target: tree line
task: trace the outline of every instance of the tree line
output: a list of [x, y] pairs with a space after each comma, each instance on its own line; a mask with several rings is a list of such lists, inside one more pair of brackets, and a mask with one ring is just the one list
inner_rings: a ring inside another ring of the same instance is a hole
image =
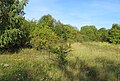
[[120, 25], [118, 24], [113, 24], [111, 28], [111, 29], [102, 28], [98, 29], [93, 25], [88, 26], [88, 25], [80, 27], [82, 28], [80, 29], [79, 29], [73, 26], [66, 24], [63, 23], [58, 20], [54, 19], [50, 14], [42, 16], [39, 20], [26, 20], [24, 16], [24, 7], [27, 5], [28, 1], [26, 0], [0, 0], [0, 50], [1, 52], [10, 51], [15, 51], [22, 48], [34, 48], [38, 50], [41, 50], [46, 49], [46, 50], [50, 49], [50, 48], [60, 44], [70, 42], [70, 43], [75, 42], [94, 41], [107, 42], [115, 44], [120, 44]]

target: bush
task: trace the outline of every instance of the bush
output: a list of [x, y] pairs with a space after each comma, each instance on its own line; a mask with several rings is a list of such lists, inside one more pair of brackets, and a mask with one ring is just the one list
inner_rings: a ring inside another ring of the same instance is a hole
[[110, 43], [116, 44], [120, 44], [120, 30], [118, 29], [112, 29], [109, 31], [109, 35], [108, 38]]
[[30, 36], [31, 38], [30, 42], [32, 46], [33, 47], [39, 50], [43, 49], [47, 49], [48, 48], [57, 42], [57, 36], [50, 28], [46, 27], [41, 28], [37, 27], [32, 33]]
[[23, 46], [25, 42], [24, 37], [25, 39], [25, 33], [22, 31], [18, 29], [12, 29], [8, 30], [4, 30], [6, 31], [0, 36], [0, 48], [1, 52], [3, 50], [11, 50], [22, 47]]
[[59, 68], [64, 69], [65, 69], [66, 66], [68, 62], [67, 57], [69, 52], [73, 50], [69, 49], [72, 47], [67, 45], [66, 45], [62, 45], [57, 47], [52, 47], [50, 50], [50, 52], [54, 54], [55, 58], [52, 60], [56, 60], [55, 61], [59, 67]]
[[84, 41], [97, 41], [97, 28], [93, 25], [89, 25], [91, 26], [85, 26], [81, 27], [80, 34], [84, 36], [82, 37]]

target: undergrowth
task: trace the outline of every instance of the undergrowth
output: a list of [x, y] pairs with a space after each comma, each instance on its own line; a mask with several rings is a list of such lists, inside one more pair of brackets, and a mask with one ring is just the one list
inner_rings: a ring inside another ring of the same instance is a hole
[[[0, 55], [0, 81], [119, 81], [120, 77], [120, 58], [119, 60], [120, 54], [119, 49], [117, 45], [113, 45], [104, 43], [97, 43], [94, 42], [90, 43], [75, 43], [71, 46], [72, 51], [68, 52], [67, 57], [66, 55], [63, 61], [62, 56], [60, 59], [58, 55], [57, 56], [56, 60], [51, 60], [55, 58], [53, 53], [57, 51], [58, 52], [57, 54], [60, 54], [66, 53], [67, 50], [61, 47], [59, 48], [54, 48], [54, 52], [50, 53], [46, 51], [38, 51], [34, 49], [22, 49], [19, 53], [9, 54], [5, 55], [7, 54]], [[59, 67], [63, 65], [65, 65], [66, 66], [61, 68]], [[63, 49], [64, 49], [64, 51], [60, 50]]]

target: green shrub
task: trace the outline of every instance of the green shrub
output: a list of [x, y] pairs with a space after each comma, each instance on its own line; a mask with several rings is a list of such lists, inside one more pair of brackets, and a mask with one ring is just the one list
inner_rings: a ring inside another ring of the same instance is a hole
[[11, 29], [9, 30], [5, 30], [4, 35], [3, 33], [0, 37], [0, 50], [11, 50], [22, 47], [24, 43], [24, 40], [25, 36], [24, 32], [18, 29]]
[[82, 26], [80, 32], [81, 36], [82, 35], [84, 36], [82, 37], [84, 41], [97, 41], [97, 28], [93, 25], [89, 25], [91, 26]]
[[68, 54], [71, 50], [70, 51], [70, 46], [66, 45], [62, 45], [57, 47], [52, 47], [50, 50], [51, 53], [55, 54], [55, 59], [52, 60], [55, 60], [56, 64], [57, 63], [60, 68], [65, 69], [65, 65], [66, 66], [68, 62], [67, 58]]
[[109, 29], [109, 34], [108, 38], [110, 43], [119, 44], [120, 44], [120, 30], [118, 29], [111, 29], [110, 31]]
[[54, 43], [55, 44], [57, 41], [57, 35], [48, 27], [42, 27], [44, 28], [37, 27], [32, 33], [30, 36], [31, 38], [30, 42], [33, 48], [35, 48], [39, 50], [42, 49], [46, 49], [50, 47], [51, 45], [52, 47]]

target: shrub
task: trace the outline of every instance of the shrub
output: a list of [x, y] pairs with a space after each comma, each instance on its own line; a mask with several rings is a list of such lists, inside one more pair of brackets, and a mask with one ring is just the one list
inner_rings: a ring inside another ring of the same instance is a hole
[[12, 29], [8, 30], [4, 30], [6, 31], [0, 36], [0, 48], [1, 52], [3, 50], [11, 50], [22, 47], [25, 42], [24, 40], [25, 36], [24, 32], [18, 29]]
[[112, 29], [109, 31], [109, 35], [108, 38], [110, 43], [119, 44], [120, 44], [120, 30], [118, 29]]
[[30, 36], [31, 38], [30, 42], [32, 46], [33, 47], [39, 50], [42, 49], [46, 49], [53, 45], [53, 43], [54, 45], [57, 40], [57, 36], [50, 28], [46, 27], [40, 28], [39, 27], [35, 29]]
[[71, 50], [70, 48], [72, 48], [70, 46], [66, 45], [62, 45], [57, 47], [52, 47], [50, 50], [51, 53], [56, 54], [54, 55], [55, 57], [54, 61], [55, 59], [55, 61], [61, 69], [65, 69], [66, 66], [68, 62], [67, 58], [68, 54]]

